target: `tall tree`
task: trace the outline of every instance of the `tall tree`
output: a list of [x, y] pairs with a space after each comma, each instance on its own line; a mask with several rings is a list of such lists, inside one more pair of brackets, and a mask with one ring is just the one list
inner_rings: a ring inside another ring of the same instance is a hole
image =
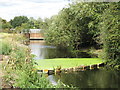
[[1, 21], [0, 27], [3, 33], [4, 32], [9, 32], [10, 30], [10, 28], [12, 28], [11, 24], [4, 19], [0, 18], [0, 23]]
[[14, 17], [14, 19], [10, 20], [10, 22], [13, 27], [14, 28], [22, 25], [22, 23], [26, 23], [30, 20], [25, 16], [18, 16]]
[[52, 43], [56, 45], [68, 46], [72, 47], [76, 50], [77, 50], [82, 47], [87, 47], [91, 45], [93, 45], [97, 43], [95, 39], [94, 38], [98, 36], [100, 31], [99, 30], [97, 27], [99, 22], [99, 19], [98, 19], [102, 14], [105, 8], [107, 8], [106, 5], [108, 3], [94, 3], [90, 2], [92, 3], [76, 3], [72, 4], [67, 8], [65, 8], [61, 11], [60, 11], [58, 15], [53, 17], [52, 23], [49, 26], [48, 30], [46, 32], [46, 36], [47, 36], [46, 40], [50, 43]]
[[100, 27], [99, 27], [101, 31], [101, 39], [103, 43], [104, 53], [105, 57], [108, 61], [109, 62], [108, 64], [114, 67], [116, 67], [120, 66], [120, 2], [113, 2], [115, 3], [110, 3], [109, 6], [108, 10], [107, 8], [106, 10], [102, 16], [101, 18], [102, 22], [100, 23]]

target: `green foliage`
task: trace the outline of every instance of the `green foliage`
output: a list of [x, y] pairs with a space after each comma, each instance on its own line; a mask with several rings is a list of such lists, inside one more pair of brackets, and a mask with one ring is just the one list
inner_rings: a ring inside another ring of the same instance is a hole
[[48, 31], [47, 29], [46, 32], [46, 41], [51, 44], [57, 45], [58, 46], [71, 47], [76, 50], [78, 50], [82, 47], [88, 47], [97, 43], [95, 39], [99, 34], [100, 33], [99, 29], [96, 29], [99, 27], [97, 27], [99, 23], [99, 19], [98, 19], [101, 15], [106, 7], [105, 3], [74, 3], [76, 4], [72, 4], [67, 8], [65, 8], [61, 11], [60, 11], [58, 15], [53, 17], [51, 21], [53, 22], [49, 25]]
[[[17, 41], [18, 39], [19, 41], [19, 38], [15, 40], [13, 38], [12, 40], [10, 39], [14, 37], [11, 34], [11, 38], [9, 35], [9, 41], [5, 36], [4, 39], [2, 41], [2, 46], [3, 50], [1, 50], [2, 52], [1, 54], [9, 55], [9, 59], [5, 65], [3, 65], [6, 72], [6, 74], [5, 78], [8, 83], [13, 82], [12, 85], [14, 85], [14, 87], [27, 88], [32, 88], [43, 87], [47, 86], [48, 88], [48, 85], [51, 86], [47, 80], [42, 78], [43, 77], [39, 77], [39, 74], [38, 76], [37, 72], [33, 66], [34, 64], [33, 58], [30, 54], [30, 51], [28, 47], [24, 45]], [[18, 35], [17, 35], [17, 36], [21, 37]]]
[[[52, 23], [52, 19], [45, 18], [43, 23], [42, 28], [43, 30], [47, 30], [48, 29], [50, 24]], [[54, 16], [53, 15], [53, 17], [54, 17]]]
[[9, 42], [0, 40], [0, 44], [1, 42], [0, 47], [0, 54], [7, 55], [9, 55], [11, 53], [12, 49], [12, 47]]
[[32, 17], [29, 18], [29, 19], [25, 16], [17, 16], [19, 17], [14, 17], [14, 19], [10, 21], [11, 24], [15, 30], [13, 31], [16, 33], [26, 32], [26, 29], [28, 33], [29, 31], [29, 29], [40, 29], [44, 27], [43, 24], [43, 20], [41, 18], [35, 19]]
[[103, 62], [103, 60], [99, 58], [57, 58], [53, 59], [47, 59], [36, 61], [38, 63], [38, 67], [37, 65], [36, 67], [41, 70], [42, 69], [50, 69], [57, 68], [59, 66], [61, 68], [67, 68], [79, 66], [84, 64], [85, 65], [89, 65], [101, 63]]
[[46, 26], [45, 22], [43, 22], [43, 20], [41, 18], [35, 19], [32, 17], [29, 18], [29, 20], [27, 16], [17, 16], [15, 17], [13, 18], [15, 19], [11, 19], [8, 23], [5, 19], [0, 18], [0, 23], [1, 21], [0, 28], [3, 29], [2, 32], [12, 32], [16, 33], [25, 32], [22, 30], [26, 30], [27, 28], [27, 30], [32, 29], [41, 29], [46, 28], [47, 24]]
[[[50, 21], [51, 21], [51, 24], [48, 24], [48, 27], [46, 31], [46, 41], [50, 44], [52, 44], [58, 46], [67, 47], [71, 48], [72, 52], [77, 55], [82, 52], [80, 50], [80, 49], [85, 47], [87, 48], [92, 46], [93, 47], [98, 48], [102, 48], [103, 45], [104, 52], [99, 56], [108, 60], [109, 60], [109, 64], [114, 66], [118, 65], [116, 66], [120, 65], [120, 39], [119, 41], [120, 35], [120, 29], [119, 31], [120, 25], [120, 2], [86, 2], [84, 3], [78, 2], [75, 3], [70, 4], [68, 8], [63, 8], [65, 9], [61, 10], [57, 16], [53, 16]], [[75, 51], [78, 50], [77, 52]]]
[[104, 57], [108, 59], [106, 60], [109, 60], [109, 64], [113, 66], [115, 66], [120, 65], [120, 29], [119, 31], [120, 27], [120, 2], [115, 2], [117, 3], [111, 3], [109, 4], [109, 8], [107, 9], [106, 10], [103, 15], [102, 14], [101, 20], [103, 20], [100, 25], [101, 35], [101, 39], [103, 43], [104, 46], [103, 46], [105, 54], [106, 57]]
[[15, 16], [17, 17], [13, 17], [15, 18], [10, 21], [10, 22], [13, 27], [14, 28], [22, 25], [22, 23], [24, 23], [28, 22], [29, 19], [25, 16]]
[[0, 29], [2, 29], [2, 32], [10, 32], [10, 28], [12, 28], [11, 24], [4, 19], [0, 18]]
[[47, 77], [42, 76], [44, 77], [40, 77], [37, 73], [37, 72], [32, 71], [32, 74], [30, 71], [29, 73], [25, 71], [21, 72], [21, 71], [16, 72], [18, 73], [18, 77], [20, 78], [17, 78], [16, 82], [18, 82], [13, 85], [15, 86], [19, 86], [21, 88], [27, 88], [25, 87], [30, 88], [52, 88], [53, 87], [46, 78]]
[[[5, 73], [6, 73], [4, 77], [6, 82], [10, 84], [14, 87], [25, 88], [54, 88], [65, 87], [69, 87], [67, 86], [60, 86], [63, 84], [60, 84], [56, 86], [52, 85], [43, 74], [42, 76], [37, 73], [37, 71], [36, 67], [34, 67], [35, 62], [34, 61], [34, 56], [30, 54], [30, 49], [26, 46], [22, 44], [20, 44], [20, 41], [16, 41], [20, 39], [16, 39], [12, 39], [11, 41], [11, 38], [16, 38], [12, 36], [9, 34], [7, 34], [8, 36], [9, 35], [9, 40], [3, 36], [4, 37], [3, 41], [6, 42], [7, 40], [7, 43], [3, 44], [7, 47], [11, 47], [12, 49], [12, 51], [8, 52], [7, 56], [9, 53], [9, 58], [3, 65], [3, 69]], [[9, 48], [5, 48], [6, 51], [9, 51]], [[17, 36], [21, 37], [19, 35], [16, 35], [17, 38]], [[4, 34], [5, 36], [6, 34]]]
[[2, 25], [2, 29], [6, 29], [6, 28], [10, 29], [12, 27], [9, 22], [4, 23]]
[[40, 30], [43, 26], [43, 20], [41, 18], [35, 19], [32, 17], [31, 18], [30, 16], [29, 21], [28, 23], [31, 29], [39, 29], [40, 27]]

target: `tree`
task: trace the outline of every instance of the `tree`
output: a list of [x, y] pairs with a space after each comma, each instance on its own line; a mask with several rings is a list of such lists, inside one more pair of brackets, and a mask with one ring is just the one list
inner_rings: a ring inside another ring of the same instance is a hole
[[[120, 24], [120, 2], [92, 2], [86, 3], [88, 2], [82, 3], [77, 2], [77, 3], [70, 4], [68, 8], [64, 8], [64, 9], [60, 11], [58, 15], [53, 17], [51, 21], [52, 21], [51, 24], [48, 25], [48, 30], [46, 30], [46, 41], [51, 44], [58, 46], [68, 47], [73, 48], [73, 52], [75, 50], [80, 50], [80, 48], [87, 47], [98, 44], [104, 49], [104, 56], [109, 65], [116, 67], [120, 66]], [[97, 41], [98, 39], [99, 41], [99, 42]]]
[[32, 17], [30, 17], [28, 23], [31, 27], [32, 28], [36, 28], [36, 29], [44, 27], [43, 26], [43, 20], [41, 18], [35, 19]]
[[99, 35], [100, 31], [97, 27], [100, 21], [98, 18], [101, 16], [104, 11], [105, 8], [107, 3], [94, 3], [90, 2], [92, 3], [77, 3], [71, 4], [68, 8], [64, 8], [64, 9], [60, 11], [58, 15], [53, 17], [52, 23], [49, 26], [48, 30], [46, 30], [46, 39], [49, 43], [53, 44], [52, 43], [56, 45], [60, 45], [64, 46], [69, 47], [69, 46], [76, 50], [78, 50], [83, 47], [89, 47], [89, 46], [97, 44], [95, 38]]
[[22, 23], [26, 23], [30, 20], [25, 16], [17, 16], [15, 17], [13, 18], [15, 19], [10, 20], [10, 22], [13, 27], [14, 28], [15, 28], [22, 25]]
[[11, 24], [4, 19], [0, 18], [0, 23], [1, 21], [0, 27], [2, 30], [2, 32], [10, 32], [10, 28], [12, 28]]
[[101, 31], [101, 40], [103, 43], [103, 44], [105, 59], [109, 62], [107, 63], [113, 67], [117, 67], [120, 66], [120, 2], [115, 2], [113, 3], [109, 3], [109, 8], [107, 9], [106, 10], [102, 16], [101, 18], [102, 22], [101, 22], [99, 27]]

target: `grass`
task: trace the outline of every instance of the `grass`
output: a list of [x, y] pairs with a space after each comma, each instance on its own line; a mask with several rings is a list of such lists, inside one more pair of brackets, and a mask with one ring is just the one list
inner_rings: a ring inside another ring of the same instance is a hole
[[99, 58], [56, 58], [54, 59], [49, 59], [37, 60], [35, 61], [39, 64], [35, 67], [37, 67], [37, 69], [50, 69], [57, 68], [57, 66], [61, 66], [61, 68], [67, 68], [74, 67], [82, 65], [89, 65], [101, 63], [103, 62], [103, 60]]
[[[9, 44], [12, 49], [11, 51], [7, 53], [7, 56], [9, 53], [9, 60], [7, 60], [7, 63], [4, 63], [1, 64], [1, 60], [0, 63], [0, 80], [2, 75], [4, 76], [1, 78], [7, 83], [1, 87], [0, 88], [0, 89], [3, 88], [9, 87], [5, 85], [7, 84], [8, 85], [11, 87], [14, 86], [14, 87], [23, 88], [61, 88], [68, 87], [66, 86], [62, 87], [62, 84], [61, 83], [56, 86], [52, 85], [44, 75], [42, 75], [42, 77], [35, 71], [37, 70], [34, 70], [33, 64], [34, 64], [33, 60], [34, 60], [31, 55], [29, 51], [31, 50], [28, 47], [28, 46], [23, 45], [22, 42], [19, 41], [22, 36], [23, 35], [20, 35], [20, 39], [16, 33], [16, 35], [10, 34], [9, 38], [6, 33], [5, 35], [7, 36], [4, 36], [1, 32], [0, 37], [1, 38], [3, 39], [1, 40], [0, 44], [2, 43], [3, 46], [1, 47], [5, 50], [0, 50], [0, 51], [4, 52], [2, 51], [6, 52], [4, 53], [1, 54], [6, 54], [7, 50], [8, 52], [9, 50]], [[5, 68], [1, 67], [3, 66], [1, 65], [4, 64], [2, 65], [7, 67]], [[2, 68], [4, 72], [4, 75], [2, 72]]]
[[4, 37], [9, 36], [12, 34], [4, 33], [0, 33], [0, 37]]

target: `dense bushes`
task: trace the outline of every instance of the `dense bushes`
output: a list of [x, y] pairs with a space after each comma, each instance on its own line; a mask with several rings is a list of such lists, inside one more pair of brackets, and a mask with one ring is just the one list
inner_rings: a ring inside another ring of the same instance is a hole
[[5, 81], [9, 84], [10, 84], [14, 87], [27, 88], [47, 88], [54, 87], [54, 86], [50, 84], [50, 83], [46, 78], [42, 77], [39, 76], [35, 67], [34, 66], [34, 61], [33, 57], [30, 53], [30, 51], [28, 47], [22, 44], [20, 44], [20, 41], [16, 41], [20, 39], [19, 35], [14, 35], [14, 36], [18, 36], [19, 38], [12, 38], [14, 37], [12, 35], [8, 34], [3, 34], [5, 35], [1, 35], [5, 39], [1, 40], [2, 45], [2, 49], [3, 49], [1, 54], [6, 55], [8, 55], [9, 59], [5, 62], [3, 64], [3, 70], [5, 75], [4, 76]]
[[72, 4], [67, 8], [65, 8], [61, 11], [60, 11], [58, 15], [53, 17], [51, 21], [53, 22], [49, 25], [48, 31], [47, 29], [46, 32], [46, 41], [52, 44], [59, 46], [70, 47], [74, 49], [74, 50], [78, 50], [82, 47], [88, 47], [93, 45], [97, 45], [98, 44], [95, 39], [99, 34], [100, 32], [97, 26], [98, 26], [100, 21], [99, 18], [103, 12], [106, 7], [107, 7], [107, 3], [74, 3], [76, 4]]
[[101, 35], [101, 39], [103, 43], [103, 46], [105, 54], [106, 59], [109, 60], [109, 65], [116, 66], [116, 68], [119, 64], [120, 66], [120, 2], [118, 3], [111, 3], [109, 4], [109, 8], [107, 9], [106, 10], [102, 16], [101, 20], [102, 20], [101, 24], [100, 25]]
[[[102, 58], [107, 59], [105, 60], [110, 60], [110, 63], [108, 64], [112, 64], [114, 66], [119, 65], [120, 61], [120, 39], [119, 41], [120, 36], [120, 32], [119, 28], [120, 24], [120, 15], [119, 17], [120, 11], [120, 2], [96, 2], [82, 3], [76, 2], [78, 3], [74, 3], [70, 4], [68, 8], [64, 8], [64, 9], [60, 11], [58, 15], [52, 17], [50, 21], [51, 21], [51, 24], [48, 24], [48, 28], [46, 31], [46, 40], [49, 44], [53, 44], [53, 45], [65, 47], [70, 48], [72, 52], [73, 52], [82, 48], [87, 48], [91, 47], [91, 46], [96, 48], [97, 49], [103, 48], [104, 50]], [[77, 51], [77, 55], [79, 51]]]
[[1, 42], [0, 47], [0, 54], [7, 55], [9, 55], [12, 50], [12, 47], [9, 42], [0, 40], [0, 44]]
[[59, 87], [65, 88], [70, 86], [65, 85], [60, 82], [56, 86], [52, 85], [49, 81], [45, 76], [46, 75], [40, 74], [39, 73], [38, 75], [37, 70], [35, 66], [34, 55], [32, 55], [30, 49], [29, 50], [28, 46], [23, 45], [22, 42], [21, 38], [24, 39], [22, 36], [23, 35], [14, 34], [16, 35], [2, 33], [1, 35], [3, 39], [2, 41], [0, 38], [0, 40], [3, 45], [3, 42], [5, 46], [2, 45], [2, 48], [4, 48], [4, 50], [2, 50], [2, 54], [8, 56], [8, 58], [4, 60], [3, 66], [3, 70], [5, 75], [4, 76], [5, 82], [6, 82], [13, 87], [16, 88], [16, 87], [21, 88], [61, 88]]

